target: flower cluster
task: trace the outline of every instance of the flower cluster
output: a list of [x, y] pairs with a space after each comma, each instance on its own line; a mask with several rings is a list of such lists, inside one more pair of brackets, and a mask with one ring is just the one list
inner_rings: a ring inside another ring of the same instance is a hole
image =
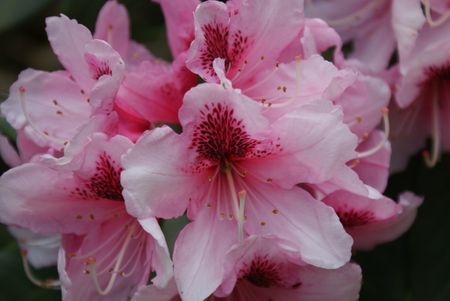
[[[27, 69], [11, 87], [8, 99], [1, 104], [1, 113], [17, 131], [17, 149], [0, 136], [0, 153], [12, 168], [0, 178], [0, 221], [10, 226], [12, 234], [19, 238], [25, 269], [32, 281], [44, 287], [61, 287], [64, 301], [122, 301], [130, 298], [135, 301], [270, 300], [357, 301], [361, 283], [361, 268], [351, 261], [352, 251], [371, 249], [381, 243], [396, 239], [409, 228], [423, 199], [405, 191], [397, 202], [383, 195], [390, 171], [391, 147], [389, 135], [393, 127], [394, 167], [398, 171], [414, 151], [425, 148], [425, 140], [432, 136], [431, 152], [425, 152], [426, 164], [436, 165], [441, 151], [450, 148], [448, 135], [450, 62], [448, 1], [435, 1], [421, 0], [337, 0], [333, 1], [271, 0], [232, 0], [228, 1], [156, 0], [164, 13], [173, 62], [166, 62], [153, 56], [146, 48], [130, 39], [127, 10], [114, 0], [103, 5], [94, 32], [63, 15], [46, 19], [46, 29], [51, 46], [64, 70], [49, 72]], [[166, 220], [186, 216], [189, 221], [177, 237], [172, 255], [161, 227]], [[29, 264], [36, 268], [57, 263], [60, 280], [44, 281], [34, 277]], [[333, 58], [327, 61], [321, 54], [331, 48]], [[352, 50], [344, 56], [343, 45], [351, 45]]]

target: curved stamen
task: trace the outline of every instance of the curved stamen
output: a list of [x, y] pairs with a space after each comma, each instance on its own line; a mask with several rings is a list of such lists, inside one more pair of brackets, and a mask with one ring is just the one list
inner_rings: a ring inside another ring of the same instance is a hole
[[385, 134], [383, 138], [377, 145], [370, 149], [363, 152], [359, 152], [356, 159], [360, 159], [368, 157], [373, 155], [383, 148], [385, 144], [388, 140], [390, 132], [390, 127], [388, 113], [389, 113], [388, 108], [383, 108], [382, 113], [383, 114], [384, 132]]
[[60, 289], [61, 284], [60, 283], [59, 279], [40, 279], [36, 276], [34, 274], [28, 262], [27, 257], [27, 250], [21, 250], [22, 263], [23, 265], [24, 271], [27, 277], [31, 282], [37, 286], [44, 288], [51, 289]]
[[432, 16], [431, 9], [431, 5], [430, 0], [422, 0], [423, 4], [424, 4], [425, 12], [426, 19], [430, 27], [436, 27], [441, 25], [445, 22], [450, 18], [450, 10], [441, 15], [437, 20], [434, 20]]
[[246, 191], [244, 190], [237, 193], [236, 187], [233, 178], [233, 176], [230, 169], [227, 169], [225, 172], [228, 184], [232, 198], [232, 205], [235, 217], [237, 221], [238, 225], [238, 241], [242, 241], [244, 237], [244, 232], [243, 227], [245, 216], [245, 209]]
[[120, 274], [119, 271], [123, 260], [133, 235], [136, 224], [132, 224], [130, 228], [125, 241], [116, 259], [114, 267], [112, 271], [112, 275], [108, 282], [108, 283], [104, 289], [101, 288], [97, 274], [96, 269], [96, 260], [92, 257], [87, 263], [87, 267], [93, 281], [94, 286], [99, 294], [104, 296], [110, 293], [114, 285], [118, 275]]
[[434, 167], [439, 159], [440, 155], [440, 138], [441, 140], [440, 125], [439, 107], [438, 98], [438, 90], [435, 86], [433, 92], [431, 117], [432, 125], [432, 141], [431, 158], [429, 151], [424, 151], [423, 154], [424, 160], [426, 165], [430, 168]]
[[354, 23], [359, 21], [365, 17], [367, 15], [373, 10], [377, 9], [384, 1], [385, 0], [374, 0], [372, 1], [368, 1], [368, 3], [360, 9], [353, 13], [344, 17], [338, 19], [332, 20], [328, 20], [327, 22], [330, 26], [335, 27], [343, 26], [343, 27], [347, 26], [350, 27], [355, 25]]
[[25, 96], [24, 97], [25, 92], [25, 88], [21, 86], [19, 89], [19, 93], [20, 97], [19, 97], [21, 108], [25, 117], [26, 121], [27, 119], [28, 124], [35, 132], [49, 140], [57, 144], [59, 144], [66, 145], [68, 141], [60, 139], [56, 137], [50, 136], [48, 132], [40, 130], [38, 126], [34, 124], [29, 115], [27, 108]]

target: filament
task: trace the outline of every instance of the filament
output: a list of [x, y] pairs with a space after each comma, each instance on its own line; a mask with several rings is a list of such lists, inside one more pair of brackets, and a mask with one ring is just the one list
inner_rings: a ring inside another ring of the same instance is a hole
[[447, 20], [450, 16], [450, 10], [441, 15], [437, 20], [432, 19], [431, 6], [430, 0], [423, 0], [424, 7], [425, 9], [425, 13], [426, 19], [430, 27], [436, 27], [441, 25], [445, 22], [447, 21]]
[[37, 286], [44, 288], [51, 289], [60, 289], [61, 284], [60, 283], [59, 279], [40, 279], [36, 276], [34, 274], [28, 262], [27, 257], [27, 250], [22, 250], [21, 252], [22, 262], [25, 274], [30, 281]]
[[382, 140], [375, 146], [370, 149], [363, 152], [359, 152], [356, 159], [360, 159], [368, 157], [373, 155], [383, 148], [385, 144], [388, 140], [390, 132], [390, 126], [388, 114], [389, 112], [387, 108], [383, 108], [382, 112], [383, 116], [384, 132], [385, 134]]

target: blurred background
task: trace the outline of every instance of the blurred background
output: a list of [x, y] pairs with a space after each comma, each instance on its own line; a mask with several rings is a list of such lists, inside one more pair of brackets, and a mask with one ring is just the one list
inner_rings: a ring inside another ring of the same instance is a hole
[[[426, 168], [420, 155], [412, 158], [406, 171], [392, 176], [386, 194], [395, 199], [403, 190], [410, 190], [426, 197], [413, 228], [399, 240], [377, 247], [374, 251], [354, 253], [354, 258], [362, 267], [364, 275], [360, 301], [450, 301], [450, 156], [444, 156], [439, 164], [433, 169]], [[50, 71], [60, 69], [60, 65], [51, 50], [45, 34], [45, 17], [62, 13], [77, 20], [93, 31], [97, 14], [105, 0], [0, 0], [0, 102], [7, 98], [10, 85], [16, 80], [19, 72], [24, 69], [31, 68]], [[44, 301], [60, 300], [60, 292], [39, 288], [30, 283], [23, 271], [18, 247], [4, 226], [0, 225], [0, 301]], [[170, 55], [165, 35], [164, 20], [158, 5], [152, 3], [148, 0], [120, 0], [128, 9], [130, 15], [132, 35], [133, 39], [147, 46], [157, 56], [170, 61]], [[7, 126], [4, 121], [0, 119], [0, 131], [14, 140], [14, 134]], [[43, 278], [57, 275], [55, 269], [46, 269], [35, 272]], [[0, 161], [0, 173], [9, 168]], [[170, 237], [171, 242], [176, 237]]]

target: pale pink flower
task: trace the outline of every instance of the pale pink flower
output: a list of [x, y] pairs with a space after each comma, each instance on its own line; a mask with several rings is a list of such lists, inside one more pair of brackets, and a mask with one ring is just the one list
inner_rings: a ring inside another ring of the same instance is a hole
[[[361, 282], [361, 271], [357, 265], [349, 263], [340, 268], [332, 270], [320, 269], [303, 263], [299, 254], [290, 244], [273, 236], [252, 236], [235, 245], [227, 252], [224, 276], [221, 285], [217, 291], [205, 300], [236, 300], [243, 301], [266, 300], [279, 300], [290, 301], [294, 300], [317, 301], [357, 301]], [[164, 289], [153, 287], [142, 287], [131, 300], [136, 301], [160, 300], [169, 301], [182, 300], [173, 281]]]
[[156, 219], [152, 218], [138, 220], [127, 214], [121, 193], [120, 176], [122, 168], [120, 164], [121, 157], [133, 144], [122, 135], [109, 138], [103, 133], [95, 133], [87, 139], [74, 139], [66, 150], [70, 156], [58, 159], [48, 156], [9, 170], [1, 177], [0, 184], [0, 218], [3, 223], [20, 226], [39, 233], [62, 233], [62, 243], [58, 265], [64, 300], [122, 300], [132, 295], [137, 286], [146, 283], [151, 269], [158, 273], [154, 281], [157, 285], [164, 285], [171, 276], [171, 265], [165, 241]]
[[125, 170], [122, 175], [122, 183], [128, 211], [139, 218], [154, 216], [169, 218], [181, 215], [188, 207], [188, 216], [195, 220], [185, 228], [177, 240], [174, 257], [176, 279], [179, 289], [186, 294], [186, 300], [201, 300], [209, 295], [219, 285], [225, 252], [230, 245], [246, 234], [273, 234], [293, 242], [301, 252], [305, 262], [321, 267], [340, 267], [348, 260], [351, 241], [341, 232], [342, 228], [332, 210], [314, 199], [300, 188], [292, 188], [299, 183], [320, 183], [341, 172], [347, 161], [354, 156], [355, 138], [343, 124], [341, 112], [326, 102], [307, 104], [276, 120], [267, 119], [263, 114], [264, 108], [257, 103], [234, 90], [215, 84], [203, 84], [191, 89], [186, 95], [179, 115], [183, 131], [179, 136], [168, 128], [157, 128], [143, 135], [132, 150], [124, 158]]
[[[402, 1], [398, 1], [398, 8], [395, 12], [395, 16], [402, 21], [397, 24], [397, 33], [399, 37], [399, 51], [400, 55], [399, 68], [400, 73], [396, 88], [395, 98], [399, 107], [407, 110], [402, 112], [400, 127], [397, 130], [400, 136], [408, 136], [408, 131], [416, 127], [423, 128], [418, 132], [411, 133], [411, 139], [416, 140], [419, 148], [425, 148], [425, 139], [431, 136], [432, 140], [431, 152], [425, 152], [425, 159], [428, 166], [434, 166], [439, 159], [441, 151], [450, 150], [450, 133], [449, 129], [450, 111], [449, 101], [450, 93], [448, 82], [450, 71], [450, 41], [448, 33], [450, 29], [450, 20], [445, 20], [437, 24], [423, 15], [419, 0], [410, 2], [407, 10], [399, 8]], [[413, 16], [421, 16], [420, 20], [413, 22]]]
[[95, 112], [109, 112], [112, 108], [112, 102], [123, 76], [125, 66], [118, 53], [103, 41], [94, 39], [88, 29], [63, 15], [60, 17], [51, 17], [46, 19], [48, 36], [52, 47], [66, 71], [46, 72], [28, 69], [21, 73], [18, 80], [11, 86], [9, 98], [1, 106], [2, 113], [14, 128], [21, 129], [37, 144], [43, 147], [49, 147], [59, 150], [75, 135], [80, 127], [87, 122]]

